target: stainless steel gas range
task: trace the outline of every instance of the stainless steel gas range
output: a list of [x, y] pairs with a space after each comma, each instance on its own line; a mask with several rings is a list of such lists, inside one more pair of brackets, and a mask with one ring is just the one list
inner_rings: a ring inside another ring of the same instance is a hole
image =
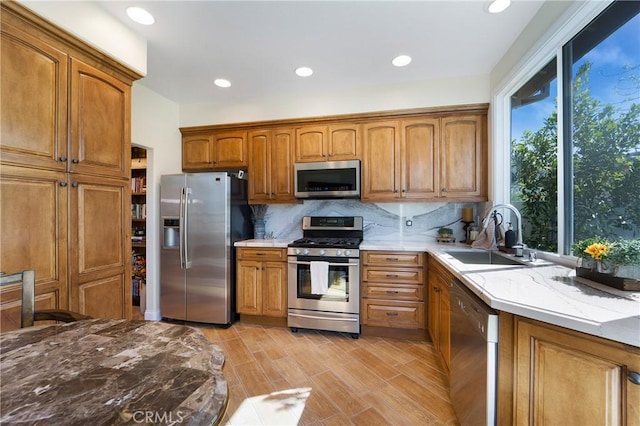
[[350, 217], [305, 216], [302, 222], [303, 238], [288, 244], [288, 325], [294, 333], [300, 328], [333, 331], [351, 333], [352, 337], [358, 338], [360, 331], [360, 271], [359, 246], [363, 238], [363, 220], [360, 216]]

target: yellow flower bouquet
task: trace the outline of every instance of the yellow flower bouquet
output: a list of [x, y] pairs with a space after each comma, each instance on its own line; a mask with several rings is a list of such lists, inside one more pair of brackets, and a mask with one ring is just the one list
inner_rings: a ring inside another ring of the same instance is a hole
[[578, 257], [577, 275], [587, 278], [625, 290], [640, 291], [640, 239], [630, 240], [621, 239], [612, 242], [600, 237], [595, 237], [576, 242], [572, 247], [574, 255]]

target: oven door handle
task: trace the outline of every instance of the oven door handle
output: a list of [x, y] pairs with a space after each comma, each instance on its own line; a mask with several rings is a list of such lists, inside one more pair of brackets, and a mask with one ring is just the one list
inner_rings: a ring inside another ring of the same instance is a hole
[[[359, 263], [328, 263], [329, 266], [359, 266]], [[310, 262], [298, 261], [294, 261], [288, 260], [289, 265], [290, 264], [293, 264], [310, 265]]]
[[357, 318], [338, 318], [324, 317], [308, 315], [298, 314], [292, 313], [288, 313], [288, 316], [299, 317], [303, 318], [316, 319], [322, 320], [339, 321], [343, 321], [356, 322], [360, 320]]

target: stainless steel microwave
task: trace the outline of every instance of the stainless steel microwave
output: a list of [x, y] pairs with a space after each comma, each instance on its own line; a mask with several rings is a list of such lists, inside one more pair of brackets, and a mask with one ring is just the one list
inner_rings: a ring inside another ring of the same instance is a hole
[[295, 163], [294, 170], [295, 197], [304, 199], [351, 198], [359, 198], [361, 191], [360, 160], [351, 160], [349, 161], [338, 161], [303, 163]]

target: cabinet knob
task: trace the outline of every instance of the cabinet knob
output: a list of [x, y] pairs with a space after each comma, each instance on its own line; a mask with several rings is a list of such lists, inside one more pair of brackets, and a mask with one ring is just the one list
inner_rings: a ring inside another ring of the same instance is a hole
[[60, 158], [59, 156], [59, 161], [61, 162], [65, 162], [67, 161], [67, 157], [63, 156], [61, 156]]
[[72, 163], [74, 164], [78, 164], [79, 162], [79, 160], [77, 159], [72, 159]]
[[405, 189], [403, 189], [402, 192], [405, 193], [408, 191]]
[[630, 372], [628, 375], [628, 380], [634, 384], [636, 385], [640, 385], [640, 373], [636, 372]]
[[60, 182], [60, 186], [62, 187], [66, 187], [67, 186], [67, 182]]
[[72, 185], [72, 187], [77, 188], [79, 186], [78, 182], [73, 182]]
[[442, 187], [441, 192], [447, 192], [447, 188], [443, 188]]

